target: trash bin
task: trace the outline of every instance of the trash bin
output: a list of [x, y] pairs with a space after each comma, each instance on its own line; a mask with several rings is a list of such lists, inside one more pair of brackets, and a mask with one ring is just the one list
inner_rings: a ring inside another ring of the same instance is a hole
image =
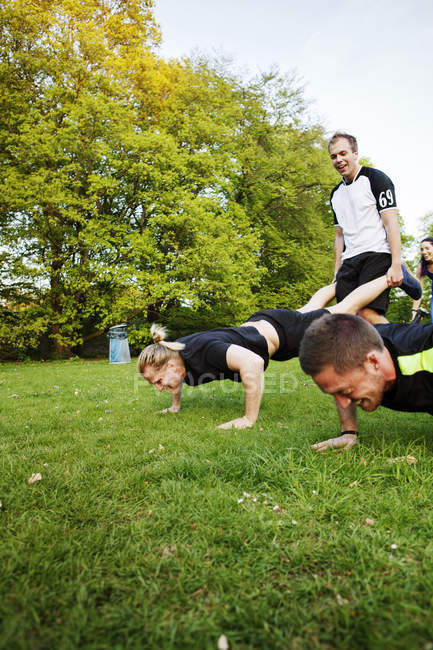
[[109, 364], [119, 364], [130, 363], [131, 359], [127, 335], [127, 323], [123, 323], [119, 325], [113, 326], [108, 330], [109, 346]]

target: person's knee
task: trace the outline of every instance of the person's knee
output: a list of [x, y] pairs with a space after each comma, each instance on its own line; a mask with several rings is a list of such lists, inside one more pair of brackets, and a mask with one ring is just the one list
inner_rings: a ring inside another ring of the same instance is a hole
[[358, 315], [373, 325], [378, 324], [385, 323], [389, 323], [385, 316], [379, 313], [373, 309], [367, 307], [362, 309], [358, 313]]

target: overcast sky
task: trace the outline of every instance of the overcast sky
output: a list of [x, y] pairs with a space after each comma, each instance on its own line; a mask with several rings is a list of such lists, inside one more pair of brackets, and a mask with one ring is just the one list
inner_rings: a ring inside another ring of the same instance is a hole
[[424, 233], [419, 229], [418, 218], [433, 211], [433, 169], [431, 148], [433, 143], [433, 0], [335, 0], [331, 3], [320, 0], [175, 0], [155, 0], [155, 16], [161, 27], [163, 41], [160, 52], [164, 58], [188, 56], [195, 49], [211, 54], [220, 53], [231, 57], [237, 68], [255, 74], [277, 64], [281, 71], [295, 71], [306, 88], [306, 97], [314, 102], [310, 110], [330, 133], [342, 128], [358, 137], [360, 156], [368, 156], [376, 167], [388, 174], [395, 184], [398, 204], [408, 232], [420, 238]]

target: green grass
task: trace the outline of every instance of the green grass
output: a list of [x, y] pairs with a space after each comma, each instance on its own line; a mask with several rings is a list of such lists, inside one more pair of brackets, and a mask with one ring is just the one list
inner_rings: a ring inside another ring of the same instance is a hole
[[[170, 404], [168, 394], [159, 394], [135, 376], [135, 365], [116, 366], [99, 362], [69, 362], [2, 364], [0, 368], [0, 402], [3, 416], [0, 437], [1, 648], [59, 649], [88, 648], [216, 649], [219, 636], [225, 634], [232, 649], [433, 649], [433, 456], [432, 419], [429, 415], [396, 413], [382, 408], [373, 414], [360, 413], [361, 445], [349, 453], [316, 455], [308, 445], [332, 436], [338, 431], [332, 399], [322, 394], [300, 370], [297, 362], [270, 365], [260, 418], [253, 430], [219, 431], [214, 426], [242, 414], [242, 386], [220, 381], [197, 389], [186, 388], [180, 415], [155, 415], [155, 411]], [[409, 455], [417, 457], [414, 465], [388, 460]], [[28, 478], [38, 472], [43, 479], [29, 485]]]

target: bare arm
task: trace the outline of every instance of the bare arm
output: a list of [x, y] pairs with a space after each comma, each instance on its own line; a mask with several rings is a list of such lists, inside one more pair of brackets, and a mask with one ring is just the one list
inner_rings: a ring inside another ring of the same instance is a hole
[[348, 450], [357, 444], [357, 428], [356, 405], [352, 403], [347, 408], [342, 408], [336, 400], [336, 406], [340, 421], [342, 435], [338, 437], [329, 439], [312, 445], [312, 449], [318, 452], [321, 452], [330, 449], [335, 449]]
[[342, 228], [340, 226], [336, 226], [336, 233], [334, 243], [334, 282], [338, 271], [341, 265], [341, 261], [342, 255], [344, 248], [344, 237]]
[[157, 413], [163, 414], [170, 413], [176, 413], [180, 410], [182, 390], [183, 384], [180, 384], [180, 387], [174, 391], [170, 391], [172, 400], [170, 407], [162, 410]]
[[[416, 300], [413, 301], [412, 310], [412, 321], [415, 316], [416, 316], [416, 312], [420, 306], [422, 301], [422, 296], [420, 299]], [[419, 264], [417, 268], [416, 275], [417, 278], [421, 286], [422, 290], [424, 289], [424, 276], [421, 276], [421, 264]]]
[[388, 271], [387, 276], [390, 287], [394, 287], [399, 286], [403, 277], [401, 267], [401, 245], [400, 230], [398, 222], [398, 218], [397, 209], [391, 208], [381, 212], [381, 216], [386, 232], [389, 245], [391, 250], [392, 262], [390, 269]]
[[235, 372], [239, 372], [245, 393], [245, 416], [222, 424], [217, 428], [227, 429], [232, 427], [239, 428], [251, 427], [257, 420], [264, 388], [264, 362], [262, 358], [255, 353], [240, 346], [234, 345], [230, 345], [226, 354], [226, 359], [228, 367]]

